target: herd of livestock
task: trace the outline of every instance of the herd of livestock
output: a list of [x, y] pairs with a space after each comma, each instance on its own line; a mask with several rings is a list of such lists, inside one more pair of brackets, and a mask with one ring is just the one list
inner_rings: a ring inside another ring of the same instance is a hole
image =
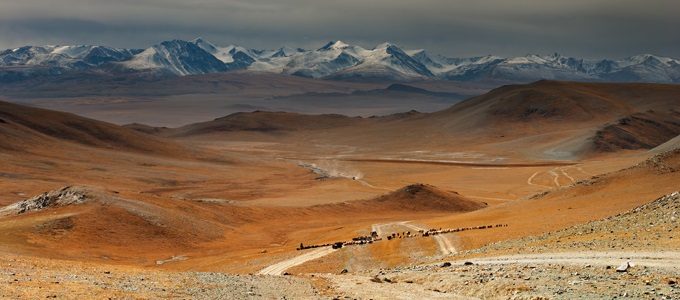
[[[507, 224], [497, 224], [495, 225], [487, 225], [468, 227], [450, 229], [450, 228], [444, 229], [440, 228], [438, 229], [433, 228], [426, 230], [419, 230], [417, 234], [409, 231], [393, 233], [387, 236], [387, 240], [391, 240], [401, 238], [409, 238], [421, 236], [422, 237], [427, 237], [447, 233], [486, 229], [501, 227], [507, 227]], [[351, 241], [344, 241], [332, 243], [313, 245], [305, 245], [301, 243], [297, 250], [301, 250], [315, 248], [331, 246], [335, 249], [342, 248], [343, 246], [354, 245], [359, 245], [370, 244], [382, 240], [376, 231], [373, 231], [370, 236], [361, 236], [353, 238]]]

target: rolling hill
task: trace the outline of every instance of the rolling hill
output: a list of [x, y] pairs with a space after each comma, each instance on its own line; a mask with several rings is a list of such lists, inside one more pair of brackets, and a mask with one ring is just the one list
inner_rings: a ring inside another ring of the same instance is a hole
[[0, 101], [0, 126], [1, 140], [4, 148], [21, 149], [30, 152], [41, 146], [54, 149], [58, 149], [63, 142], [97, 148], [130, 151], [141, 153], [171, 156], [181, 156], [186, 157], [198, 154], [198, 150], [193, 150], [185, 145], [125, 128], [117, 125], [81, 117], [73, 114], [59, 112], [38, 108], [29, 107]]
[[680, 106], [678, 98], [680, 86], [652, 84], [589, 83], [547, 81], [539, 81], [531, 84], [503, 86], [480, 96], [470, 98], [443, 110], [431, 113], [403, 113], [373, 118], [352, 118], [335, 115], [322, 115], [308, 116], [286, 113], [259, 112], [235, 114], [207, 122], [164, 131], [163, 135], [191, 136], [199, 138], [202, 134], [211, 133], [209, 139], [229, 139], [239, 133], [258, 131], [286, 133], [287, 138], [303, 137], [331, 144], [341, 142], [360, 147], [373, 143], [393, 151], [427, 148], [438, 150], [454, 145], [459, 149], [471, 149], [493, 153], [514, 153], [522, 157], [544, 159], [575, 159], [583, 156], [598, 155], [618, 149], [651, 149], [680, 134], [678, 126]]

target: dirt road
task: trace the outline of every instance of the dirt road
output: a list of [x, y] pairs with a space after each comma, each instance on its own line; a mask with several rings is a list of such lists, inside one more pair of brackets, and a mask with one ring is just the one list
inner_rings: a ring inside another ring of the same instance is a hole
[[307, 252], [288, 260], [283, 261], [265, 268], [258, 272], [258, 274], [263, 275], [282, 275], [286, 270], [295, 266], [300, 265], [309, 261], [320, 258], [324, 256], [334, 252], [338, 250], [331, 247], [324, 247], [311, 250], [302, 250]]
[[[446, 236], [439, 234], [441, 235], [430, 235], [436, 242], [438, 247], [441, 254], [446, 255], [456, 253], [456, 248]], [[404, 223], [402, 225], [417, 231], [420, 230], [427, 230], [429, 229], [411, 224]]]
[[527, 263], [532, 264], [571, 264], [584, 265], [588, 264], [593, 265], [617, 265], [624, 262], [629, 261], [640, 267], [651, 267], [676, 271], [680, 271], [680, 252], [622, 252], [614, 251], [612, 252], [574, 252], [552, 253], [525, 255], [514, 255], [493, 257], [469, 260], [477, 264], [484, 264], [497, 265]]
[[[283, 261], [265, 268], [258, 272], [258, 274], [265, 275], [280, 275], [288, 269], [315, 259], [325, 256], [338, 250], [330, 247], [324, 247], [312, 250], [288, 260]], [[447, 237], [443, 235], [433, 235], [431, 236], [435, 241], [442, 255], [448, 255], [456, 252], [455, 247]], [[401, 226], [415, 231], [428, 229], [426, 228], [411, 224], [408, 223], [411, 221], [398, 222], [372, 225], [372, 231], [376, 231], [379, 236], [383, 236], [384, 232], [383, 227], [390, 226]]]
[[[435, 241], [441, 254], [446, 255], [456, 253], [456, 248], [446, 236], [442, 235], [430, 235]], [[399, 222], [380, 224], [373, 224], [372, 230], [377, 232], [379, 236], [383, 236], [383, 232], [382, 227], [391, 226], [402, 226], [414, 231], [423, 230], [428, 230], [428, 228], [423, 227], [408, 223], [411, 221], [403, 221]]]

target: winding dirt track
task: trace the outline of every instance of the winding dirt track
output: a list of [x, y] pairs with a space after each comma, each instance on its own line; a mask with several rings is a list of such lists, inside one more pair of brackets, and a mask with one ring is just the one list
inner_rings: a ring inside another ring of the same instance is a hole
[[[560, 183], [560, 177], [565, 177], [569, 184], [574, 183], [577, 181], [573, 176], [569, 175], [567, 171], [571, 169], [574, 169], [584, 174], [588, 174], [580, 167], [580, 164], [557, 167], [548, 171], [539, 171], [532, 174], [527, 180], [527, 184], [533, 186], [542, 186], [550, 188], [554, 186], [555, 187], [561, 187], [563, 184]], [[552, 185], [546, 185], [534, 183], [534, 179], [542, 173], [549, 175], [551, 177]]]
[[286, 270], [295, 266], [300, 265], [309, 261], [320, 258], [334, 252], [338, 250], [331, 247], [322, 247], [310, 251], [306, 253], [270, 266], [259, 271], [258, 274], [263, 275], [282, 275]]

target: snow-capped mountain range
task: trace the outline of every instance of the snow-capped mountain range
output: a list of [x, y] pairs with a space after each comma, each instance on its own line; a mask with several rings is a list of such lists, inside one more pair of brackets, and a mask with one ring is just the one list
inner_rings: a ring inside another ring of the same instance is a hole
[[616, 60], [609, 59], [593, 61], [553, 54], [545, 56], [533, 55], [511, 58], [488, 56], [468, 58], [451, 58], [429, 53], [424, 50], [404, 50], [390, 43], [381, 44], [371, 49], [346, 44], [340, 41], [331, 42], [316, 50], [285, 48], [274, 50], [255, 50], [232, 45], [225, 47], [218, 46], [201, 38], [190, 41], [175, 40], [162, 42], [147, 49], [122, 49], [99, 46], [27, 46], [15, 49], [8, 49], [0, 52], [0, 81], [14, 81], [39, 76], [54, 76], [77, 71], [84, 71], [108, 74], [139, 72], [170, 76], [181, 76], [233, 71], [242, 69], [261, 72], [269, 72], [314, 78], [335, 79], [381, 79], [397, 81], [407, 81], [430, 78], [435, 79], [471, 81], [502, 80], [525, 82], [543, 79], [590, 81], [680, 83], [680, 60], [647, 54]]

